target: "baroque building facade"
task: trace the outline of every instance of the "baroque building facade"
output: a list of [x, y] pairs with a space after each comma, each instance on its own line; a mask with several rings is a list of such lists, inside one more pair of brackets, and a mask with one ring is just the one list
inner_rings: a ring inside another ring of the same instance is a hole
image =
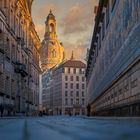
[[97, 13], [95, 19], [95, 25], [89, 54], [87, 68], [86, 72], [87, 82], [88, 101], [91, 106], [91, 113], [97, 115], [140, 115], [140, 10], [139, 12], [140, 6], [140, 0], [100, 0]]
[[0, 0], [0, 104], [4, 109], [4, 114], [25, 113], [34, 114], [38, 112], [39, 96], [39, 75], [40, 71], [39, 64], [39, 49], [41, 45], [40, 40], [35, 30], [35, 26], [32, 20], [31, 13], [31, 9], [33, 0], [28, 0], [30, 1], [24, 0]]
[[55, 17], [50, 9], [50, 12], [48, 16], [47, 17], [45, 24], [45, 31], [44, 40], [42, 41], [42, 45], [40, 49], [41, 65], [41, 67], [43, 71], [49, 69], [62, 62], [65, 56], [64, 55], [64, 48], [62, 42], [61, 42], [57, 39], [56, 28], [56, 21]]
[[[51, 70], [50, 68], [49, 76], [47, 75], [48, 73], [47, 71], [43, 73], [45, 74], [48, 82], [46, 82], [47, 85], [45, 86], [44, 84], [43, 94], [42, 92], [44, 102], [43, 103], [44, 110], [49, 114], [52, 115], [85, 115], [86, 113], [87, 100], [86, 87], [86, 80], [85, 76], [86, 66], [83, 62], [78, 60], [74, 60], [73, 57], [69, 60], [67, 60], [54, 67]], [[45, 79], [44, 77], [44, 81], [46, 81]]]

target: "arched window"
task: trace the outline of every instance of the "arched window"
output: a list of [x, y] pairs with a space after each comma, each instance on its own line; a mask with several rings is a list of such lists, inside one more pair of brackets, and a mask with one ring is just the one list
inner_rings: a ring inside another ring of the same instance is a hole
[[56, 50], [54, 48], [52, 52], [52, 57], [56, 57]]
[[54, 32], [54, 24], [51, 23], [50, 26], [50, 31], [51, 33]]

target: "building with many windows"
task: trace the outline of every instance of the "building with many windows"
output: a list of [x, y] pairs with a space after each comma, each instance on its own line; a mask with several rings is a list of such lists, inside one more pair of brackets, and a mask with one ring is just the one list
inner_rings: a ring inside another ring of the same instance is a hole
[[87, 82], [88, 101], [91, 106], [91, 113], [98, 115], [140, 115], [140, 10], [139, 12], [140, 6], [140, 0], [100, 0], [98, 8], [95, 19], [95, 25], [89, 54], [87, 68], [86, 72]]
[[3, 106], [4, 110], [4, 114], [8, 114], [17, 112], [18, 113], [28, 113], [33, 114], [37, 113], [38, 109], [39, 95], [39, 75], [40, 71], [39, 64], [39, 55], [40, 41], [38, 36], [35, 30], [35, 26], [32, 20], [31, 13], [31, 9], [33, 0], [28, 1], [26, 0], [0, 0], [0, 106]]
[[[48, 78], [48, 76], [46, 76], [47, 78], [49, 80], [46, 80], [44, 81], [50, 81], [45, 83], [49, 84], [42, 92], [42, 93], [44, 100], [46, 96], [47, 100], [45, 101], [43, 106], [45, 107], [46, 106], [47, 111], [49, 114], [60, 115], [60, 114], [65, 115], [71, 114], [72, 115], [82, 115], [86, 114], [86, 104], [87, 106], [86, 97], [86, 84], [85, 73], [86, 65], [82, 62], [78, 60], [74, 60], [73, 57], [71, 59], [63, 62], [51, 69], [51, 74], [49, 77], [49, 79]], [[46, 75], [48, 74], [47, 73], [49, 72], [46, 72]]]

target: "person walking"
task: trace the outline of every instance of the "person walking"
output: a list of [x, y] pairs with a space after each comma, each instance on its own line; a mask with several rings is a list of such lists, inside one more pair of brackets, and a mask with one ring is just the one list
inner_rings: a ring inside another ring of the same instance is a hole
[[2, 105], [0, 103], [0, 114], [1, 112]]
[[4, 108], [2, 104], [0, 106], [1, 117], [3, 117]]
[[90, 116], [91, 108], [90, 104], [88, 104], [87, 107], [87, 116], [89, 117]]

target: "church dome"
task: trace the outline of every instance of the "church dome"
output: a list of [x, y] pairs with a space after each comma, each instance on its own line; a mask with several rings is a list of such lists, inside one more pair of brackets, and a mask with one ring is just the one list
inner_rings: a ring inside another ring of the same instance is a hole
[[44, 39], [42, 43], [42, 47], [40, 48], [41, 56], [40, 54], [41, 60], [41, 64], [42, 70], [50, 69], [51, 68], [62, 62], [64, 59], [65, 54], [64, 51], [64, 47], [62, 43], [58, 40], [56, 32], [56, 22], [55, 17], [50, 9], [50, 12], [47, 17], [47, 19], [45, 23], [46, 24], [45, 28], [45, 32]]

